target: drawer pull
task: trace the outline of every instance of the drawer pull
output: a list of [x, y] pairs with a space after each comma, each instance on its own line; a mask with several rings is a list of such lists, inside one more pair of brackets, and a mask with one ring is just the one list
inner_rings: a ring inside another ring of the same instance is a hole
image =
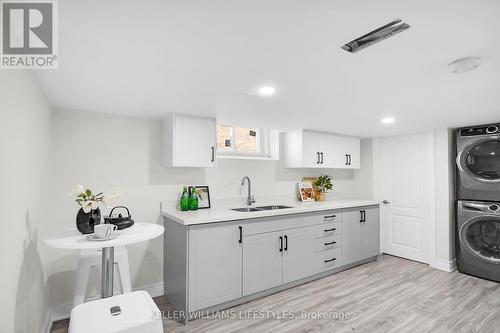
[[325, 246], [336, 244], [336, 243], [337, 242], [334, 241], [330, 242], [324, 243]]
[[328, 216], [324, 216], [324, 219], [332, 219], [336, 218], [336, 215], [330, 215]]
[[323, 261], [326, 263], [331, 262], [336, 260], [336, 258], [331, 258], [333, 259], [325, 260]]
[[336, 228], [331, 228], [333, 229], [325, 229], [324, 232], [331, 232], [336, 230]]

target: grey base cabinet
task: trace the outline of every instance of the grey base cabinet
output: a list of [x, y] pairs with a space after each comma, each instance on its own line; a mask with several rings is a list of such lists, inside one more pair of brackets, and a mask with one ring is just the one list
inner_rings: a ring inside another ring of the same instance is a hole
[[238, 298], [242, 296], [242, 245], [239, 241], [239, 230], [237, 226], [233, 225], [221, 225], [223, 226], [212, 227], [208, 226], [194, 229], [189, 231], [189, 251], [188, 258], [189, 276], [188, 280], [189, 294], [189, 306], [190, 310], [202, 309], [218, 304]]
[[280, 250], [281, 243], [280, 242], [281, 232], [271, 232], [267, 233], [247, 236], [243, 237], [243, 294], [244, 296], [281, 285], [283, 281], [282, 260], [282, 256]]
[[379, 211], [378, 207], [360, 207], [362, 208], [344, 210], [343, 215], [344, 221], [343, 228], [343, 264], [348, 264], [370, 257], [380, 254], [380, 236], [379, 215]]
[[165, 263], [164, 267], [165, 295], [174, 308], [190, 313], [200, 310], [212, 309], [222, 306], [234, 305], [257, 297], [270, 291], [282, 289], [302, 281], [308, 281], [312, 278], [334, 273], [347, 265], [361, 263], [365, 259], [379, 255], [379, 212], [378, 205], [353, 209], [335, 210], [320, 212], [278, 216], [274, 217], [216, 223], [192, 226], [183, 226], [172, 220], [165, 219], [164, 253]]

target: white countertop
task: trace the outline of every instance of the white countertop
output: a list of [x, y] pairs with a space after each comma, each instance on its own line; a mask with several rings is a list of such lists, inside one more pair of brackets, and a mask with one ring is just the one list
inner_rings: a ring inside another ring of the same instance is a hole
[[42, 241], [47, 245], [54, 248], [65, 249], [94, 249], [106, 247], [112, 247], [131, 244], [149, 240], [161, 236], [164, 231], [164, 227], [160, 225], [149, 223], [136, 223], [131, 227], [123, 230], [115, 231], [117, 237], [111, 240], [99, 241], [91, 241], [86, 239], [87, 235], [82, 234], [75, 228], [67, 228], [59, 231], [49, 238]]
[[[344, 199], [340, 200], [335, 200], [320, 202], [301, 202], [297, 201], [279, 202], [273, 202], [272, 205], [279, 205], [292, 206], [293, 208], [274, 210], [247, 212], [240, 212], [231, 210], [231, 208], [241, 208], [245, 205], [236, 205], [233, 207], [225, 207], [205, 209], [200, 209], [196, 211], [180, 211], [174, 208], [162, 208], [162, 215], [183, 225], [192, 225], [219, 222], [267, 217], [286, 215], [291, 214], [304, 213], [327, 210], [357, 207], [373, 205], [378, 205], [379, 202], [371, 200]], [[269, 203], [258, 203], [251, 206], [254, 207], [269, 205]]]

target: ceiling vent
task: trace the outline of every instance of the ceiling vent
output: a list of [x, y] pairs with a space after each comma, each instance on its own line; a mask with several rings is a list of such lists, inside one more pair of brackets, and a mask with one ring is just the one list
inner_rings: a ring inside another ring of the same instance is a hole
[[411, 27], [400, 19], [395, 19], [395, 20], [356, 39], [345, 44], [341, 48], [351, 53], [355, 53], [374, 44], [397, 34]]

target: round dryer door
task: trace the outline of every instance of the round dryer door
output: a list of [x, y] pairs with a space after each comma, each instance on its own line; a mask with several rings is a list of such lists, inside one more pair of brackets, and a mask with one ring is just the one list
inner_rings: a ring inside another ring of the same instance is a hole
[[471, 146], [463, 152], [462, 167], [476, 178], [480, 180], [494, 182], [500, 181], [500, 139], [487, 139], [479, 141]]
[[500, 263], [500, 217], [490, 216], [485, 216], [476, 218], [470, 220], [463, 225], [460, 231], [460, 241], [472, 254], [488, 262]]

